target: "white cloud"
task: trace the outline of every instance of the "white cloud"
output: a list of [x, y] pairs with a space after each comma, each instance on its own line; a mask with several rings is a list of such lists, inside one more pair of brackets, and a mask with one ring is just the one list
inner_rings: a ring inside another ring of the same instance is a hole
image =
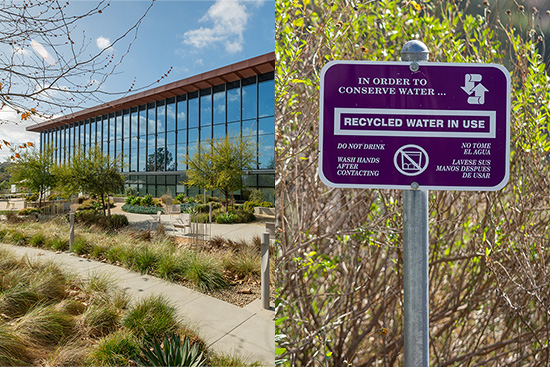
[[33, 132], [29, 132], [25, 130], [27, 126], [33, 125], [41, 121], [35, 121], [30, 119], [25, 121], [21, 121], [21, 116], [12, 109], [6, 106], [0, 110], [0, 119], [3, 123], [0, 123], [0, 139], [2, 142], [2, 148], [0, 151], [0, 161], [8, 160], [12, 153], [9, 148], [4, 146], [3, 141], [7, 141], [13, 146], [17, 146], [24, 143], [30, 142], [34, 143], [37, 148], [39, 146], [40, 134]]
[[183, 36], [185, 44], [191, 45], [198, 48], [210, 47], [217, 43], [222, 43], [227, 52], [234, 53], [242, 50], [244, 42], [243, 34], [246, 28], [250, 14], [245, 3], [239, 0], [217, 0], [200, 20], [200, 22], [212, 24], [211, 26], [203, 27], [185, 32]]
[[111, 42], [109, 38], [106, 38], [102, 36], [101, 36], [96, 39], [96, 44], [98, 48], [102, 50], [105, 49], [111, 48]]

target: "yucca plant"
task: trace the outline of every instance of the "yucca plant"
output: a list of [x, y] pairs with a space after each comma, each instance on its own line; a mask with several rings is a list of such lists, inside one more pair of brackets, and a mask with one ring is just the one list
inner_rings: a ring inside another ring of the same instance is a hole
[[173, 334], [169, 336], [165, 335], [162, 345], [158, 340], [154, 340], [150, 348], [141, 348], [142, 355], [138, 356], [135, 361], [138, 365], [143, 367], [147, 366], [156, 367], [166, 366], [181, 367], [197, 367], [206, 366], [206, 360], [203, 356], [203, 354], [196, 345], [190, 346], [189, 339], [185, 336], [182, 341], [178, 335]]

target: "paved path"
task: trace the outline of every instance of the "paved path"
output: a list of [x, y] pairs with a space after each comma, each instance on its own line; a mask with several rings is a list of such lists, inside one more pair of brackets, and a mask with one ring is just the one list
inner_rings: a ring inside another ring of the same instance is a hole
[[88, 277], [92, 274], [108, 274], [118, 281], [119, 286], [124, 289], [136, 300], [153, 295], [161, 294], [173, 302], [184, 322], [197, 330], [200, 336], [208, 346], [218, 352], [229, 353], [235, 353], [251, 362], [260, 361], [267, 367], [274, 366], [275, 355], [274, 351], [275, 345], [274, 314], [273, 310], [264, 310], [259, 299], [243, 308], [231, 304], [158, 278], [129, 271], [123, 268], [79, 257], [69, 253], [56, 253], [40, 249], [7, 245], [0, 245], [11, 250], [18, 256], [27, 256], [31, 259], [51, 260], [61, 265], [68, 270], [84, 278]]

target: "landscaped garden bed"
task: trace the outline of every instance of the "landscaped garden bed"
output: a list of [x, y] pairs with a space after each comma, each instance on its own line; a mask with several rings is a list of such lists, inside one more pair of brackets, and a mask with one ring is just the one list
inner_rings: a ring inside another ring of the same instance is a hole
[[[173, 237], [165, 235], [162, 231], [107, 230], [87, 223], [77, 225], [73, 251], [80, 256], [124, 267], [145, 274], [153, 275], [194, 289], [239, 306], [243, 306], [260, 297], [260, 241], [257, 237], [251, 242], [235, 242], [219, 238], [214, 238], [201, 246], [185, 244]], [[69, 251], [68, 222], [62, 217], [45, 223], [32, 220], [0, 223], [0, 242], [24, 246], [32, 246], [57, 251]]]
[[237, 358], [217, 354], [207, 349], [205, 344], [190, 327], [180, 321], [172, 304], [161, 296], [148, 297], [131, 304], [128, 295], [116, 285], [112, 279], [95, 275], [85, 281], [66, 273], [57, 265], [19, 259], [7, 250], [0, 248], [0, 366], [40, 365], [51, 366], [135, 366], [152, 365], [143, 358], [151, 349], [152, 343], [156, 341], [157, 347], [187, 343], [197, 351], [197, 355], [202, 354], [203, 365], [216, 366], [242, 366], [244, 362]]

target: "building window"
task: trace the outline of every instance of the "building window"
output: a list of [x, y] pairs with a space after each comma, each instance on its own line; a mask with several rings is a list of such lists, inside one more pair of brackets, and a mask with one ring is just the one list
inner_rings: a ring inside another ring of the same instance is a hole
[[227, 83], [227, 122], [240, 121], [241, 115], [241, 96], [240, 83], [238, 80], [237, 82]]

